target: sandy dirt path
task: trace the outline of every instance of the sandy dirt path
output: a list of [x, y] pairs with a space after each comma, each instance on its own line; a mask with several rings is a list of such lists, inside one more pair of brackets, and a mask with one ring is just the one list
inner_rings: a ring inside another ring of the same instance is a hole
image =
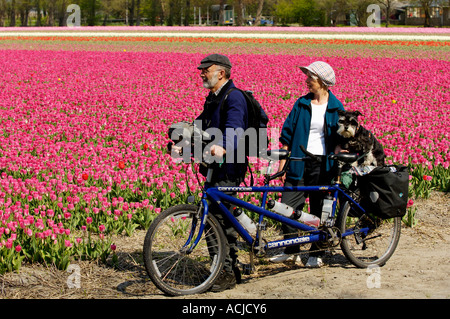
[[418, 224], [415, 228], [403, 227], [399, 245], [393, 256], [384, 267], [370, 270], [357, 268], [346, 261], [339, 250], [332, 256], [328, 256], [328, 264], [318, 269], [310, 269], [298, 266], [272, 265], [265, 263], [257, 265], [257, 272], [249, 276], [244, 276], [243, 282], [234, 289], [218, 293], [207, 293], [193, 296], [172, 298], [163, 295], [151, 282], [145, 272], [142, 259], [142, 245], [145, 231], [138, 231], [131, 237], [124, 237], [117, 242], [119, 262], [119, 268], [87, 261], [77, 263], [81, 277], [79, 288], [68, 288], [71, 273], [40, 265], [24, 265], [19, 273], [11, 273], [0, 276], [0, 297], [11, 299], [40, 299], [44, 298], [59, 299], [188, 299], [196, 300], [203, 299], [302, 299], [306, 298], [323, 299], [349, 299], [353, 298], [372, 299], [448, 299], [450, 295], [450, 252], [449, 248], [450, 236], [450, 193], [434, 193], [430, 199], [416, 201]]

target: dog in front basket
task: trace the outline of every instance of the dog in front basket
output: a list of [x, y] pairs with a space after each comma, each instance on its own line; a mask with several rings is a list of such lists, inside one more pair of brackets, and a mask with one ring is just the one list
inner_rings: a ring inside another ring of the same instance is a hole
[[[365, 156], [358, 161], [358, 165], [367, 166], [383, 166], [385, 162], [385, 154], [382, 146], [378, 140], [374, 136], [371, 132], [358, 123], [358, 117], [362, 114], [358, 111], [342, 111], [338, 111], [339, 116], [337, 133], [338, 133], [340, 141], [339, 142], [341, 149], [346, 150], [350, 153], [357, 153], [361, 155], [365, 154]], [[353, 166], [357, 166], [356, 162]]]

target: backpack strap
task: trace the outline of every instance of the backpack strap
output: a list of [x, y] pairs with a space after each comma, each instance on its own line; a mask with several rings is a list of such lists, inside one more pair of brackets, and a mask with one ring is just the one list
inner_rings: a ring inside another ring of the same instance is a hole
[[[240, 89], [235, 87], [234, 88], [230, 88], [226, 93], [223, 99], [221, 100], [220, 105], [220, 113], [222, 118], [222, 116], [224, 111], [224, 107], [223, 105], [228, 97], [230, 93], [236, 90], [240, 91], [241, 92], [244, 94], [244, 92]], [[248, 158], [247, 159], [247, 167], [250, 173], [250, 179], [251, 177], [250, 186], [254, 186], [254, 179], [252, 170], [249, 163]], [[247, 103], [247, 100], [244, 95], [244, 97], [246, 100]], [[244, 183], [245, 185], [245, 180]], [[248, 108], [248, 105], [247, 106]]]
[[223, 110], [224, 110], [223, 105], [227, 99], [230, 93], [235, 90], [238, 90], [242, 92], [243, 91], [235, 87], [234, 88], [230, 88], [226, 93], [225, 95], [220, 102], [220, 106], [219, 104], [220, 109], [220, 113], [222, 116]]

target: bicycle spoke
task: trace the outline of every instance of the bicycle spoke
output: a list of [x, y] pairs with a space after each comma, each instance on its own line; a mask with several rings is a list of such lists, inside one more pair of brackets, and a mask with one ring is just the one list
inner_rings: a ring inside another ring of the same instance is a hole
[[[355, 265], [359, 267], [367, 267], [374, 264], [381, 266], [385, 264], [387, 260], [391, 257], [396, 248], [399, 239], [401, 226], [401, 220], [397, 218], [390, 221], [385, 220], [375, 223], [366, 216], [356, 217], [359, 215], [348, 205], [344, 205], [340, 212], [339, 220], [340, 230], [344, 233], [353, 233], [355, 234], [344, 237], [341, 244], [341, 247], [346, 257]], [[361, 231], [365, 229], [370, 229], [367, 231]]]
[[[199, 225], [193, 229], [192, 225], [197, 219], [197, 207], [192, 205], [171, 208], [150, 227], [144, 246], [144, 262], [151, 279], [159, 288], [167, 293], [174, 295], [188, 294], [204, 290], [212, 285], [222, 266], [224, 257], [225, 243], [226, 239], [214, 218], [208, 218], [202, 235], [196, 246], [193, 246], [198, 237]], [[189, 207], [189, 212], [183, 211], [181, 207]]]

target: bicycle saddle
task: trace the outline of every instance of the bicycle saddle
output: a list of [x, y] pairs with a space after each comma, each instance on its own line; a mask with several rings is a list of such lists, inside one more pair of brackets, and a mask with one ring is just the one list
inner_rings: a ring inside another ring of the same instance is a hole
[[340, 153], [336, 154], [330, 155], [330, 159], [341, 161], [347, 163], [352, 163], [358, 160], [360, 156], [359, 154], [351, 153]]
[[272, 160], [279, 160], [286, 159], [288, 156], [290, 152], [287, 150], [281, 149], [278, 149], [274, 150], [267, 150], [267, 157]]

